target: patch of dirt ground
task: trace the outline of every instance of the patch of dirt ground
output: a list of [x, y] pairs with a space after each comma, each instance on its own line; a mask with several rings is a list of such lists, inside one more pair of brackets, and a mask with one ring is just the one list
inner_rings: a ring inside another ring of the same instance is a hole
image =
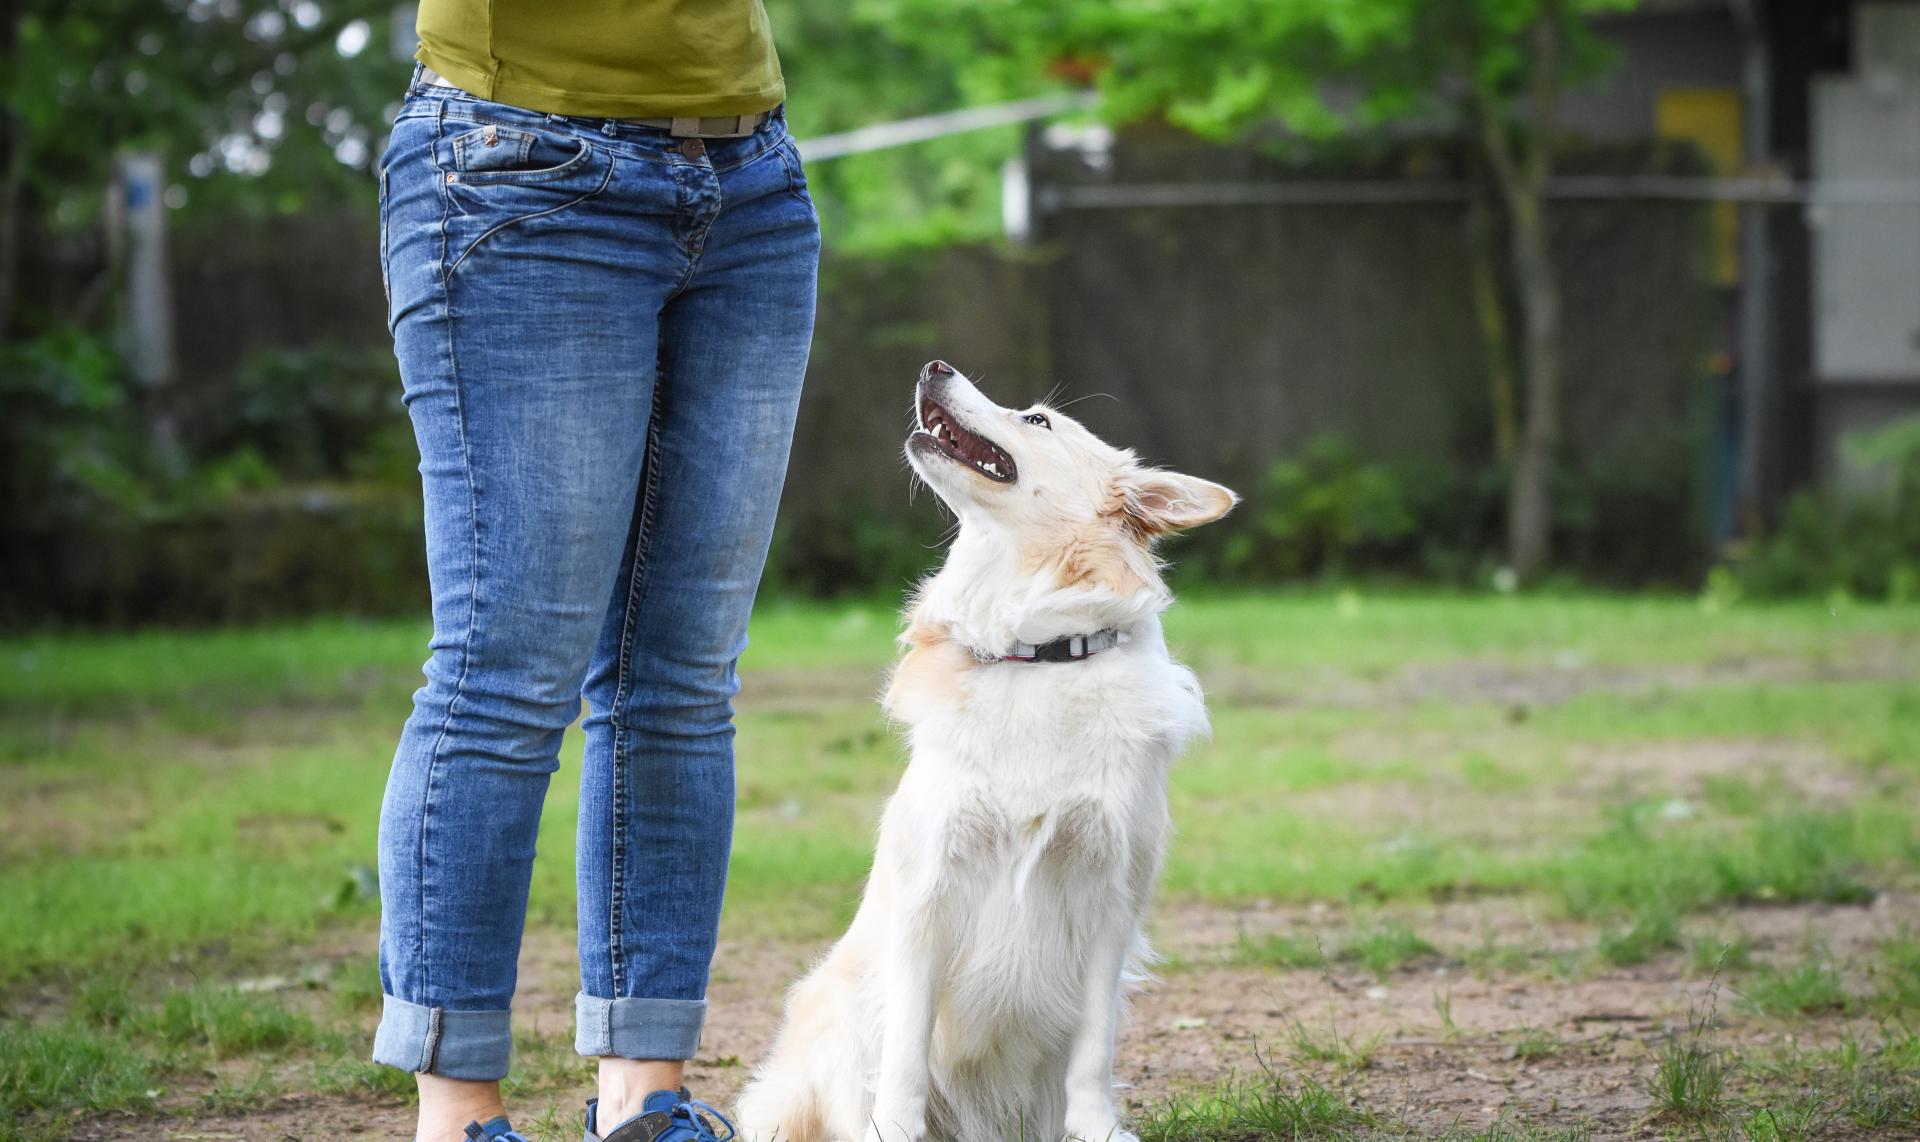
[[[1539, 918], [1520, 900], [1478, 898], [1390, 913], [1437, 949], [1381, 976], [1344, 961], [1302, 970], [1245, 963], [1243, 937], [1295, 936], [1336, 950], [1351, 932], [1379, 919], [1325, 906], [1231, 910], [1193, 905], [1164, 908], [1153, 925], [1169, 966], [1137, 999], [1116, 1067], [1130, 1106], [1138, 1111], [1173, 1093], [1277, 1068], [1284, 1074], [1312, 1074], [1371, 1111], [1418, 1135], [1438, 1135], [1453, 1127], [1483, 1128], [1502, 1118], [1548, 1125], [1587, 1124], [1596, 1138], [1656, 1138], [1647, 1085], [1661, 1042], [1693, 1018], [1713, 1012], [1720, 1044], [1742, 1050], [1832, 1041], [1851, 1031], [1871, 1039], [1871, 1023], [1836, 1015], [1777, 1022], [1744, 1011], [1737, 976], [1724, 980], [1693, 973], [1680, 952], [1631, 968], [1555, 970], [1596, 945], [1593, 928]], [[824, 945], [757, 940], [724, 942], [716, 962], [706, 1040], [690, 1071], [689, 1084], [711, 1102], [726, 1106], [774, 1032], [784, 990]], [[409, 1108], [371, 1097], [286, 1093], [245, 1114], [193, 1113], [161, 1119], [113, 1117], [82, 1124], [74, 1137], [197, 1140], [408, 1138]], [[1920, 922], [1920, 898], [1884, 892], [1871, 905], [1738, 909], [1694, 920], [1689, 932], [1746, 935], [1760, 964], [1796, 962], [1813, 938], [1841, 965], [1871, 956], [1878, 941]], [[577, 979], [571, 942], [551, 930], [528, 935], [517, 1010], [521, 1031], [565, 1035]], [[540, 1096], [521, 1110], [521, 1127], [539, 1142], [577, 1137], [578, 1107], [591, 1088], [584, 1062], [578, 1089]], [[1305, 1057], [1302, 1041], [1366, 1057], [1358, 1068]]]

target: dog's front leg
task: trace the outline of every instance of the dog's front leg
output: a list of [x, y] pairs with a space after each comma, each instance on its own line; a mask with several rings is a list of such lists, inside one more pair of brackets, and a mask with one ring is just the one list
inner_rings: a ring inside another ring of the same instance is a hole
[[878, 968], [884, 1001], [879, 1069], [867, 1142], [921, 1142], [925, 1138], [929, 1084], [929, 1047], [937, 1003], [936, 971], [938, 955], [932, 924], [921, 923], [921, 917], [910, 917], [891, 935]]
[[1082, 989], [1080, 1023], [1074, 1042], [1067, 1072], [1066, 1137], [1080, 1142], [1138, 1142], [1137, 1138], [1120, 1127], [1114, 1101], [1113, 1060], [1120, 1013], [1122, 972], [1136, 933], [1129, 930], [1107, 937], [1090, 958]]

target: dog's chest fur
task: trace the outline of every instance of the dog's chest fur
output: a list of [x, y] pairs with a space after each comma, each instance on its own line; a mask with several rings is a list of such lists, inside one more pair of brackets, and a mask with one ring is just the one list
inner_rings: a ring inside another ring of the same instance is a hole
[[944, 834], [950, 857], [1030, 857], [1035, 850], [1077, 850], [1094, 857], [1133, 830], [1135, 820], [1161, 797], [1168, 765], [1197, 720], [1205, 719], [1189, 674], [1155, 653], [1156, 647], [1135, 642], [1078, 664], [993, 663], [967, 668], [944, 696], [918, 705], [910, 729], [911, 758], [896, 801], [908, 801], [920, 824]]
[[1125, 645], [1078, 664], [979, 663], [957, 659], [932, 640], [913, 652], [928, 655], [926, 679], [916, 679], [908, 660], [889, 695], [889, 708], [910, 721], [910, 764], [884, 818], [876, 871], [894, 923], [927, 923], [951, 956], [947, 990], [968, 998], [943, 1005], [946, 1046], [964, 1055], [993, 1040], [996, 1030], [966, 1012], [1019, 1012], [1029, 1031], [1071, 1032], [1077, 997], [1066, 987], [1034, 987], [1035, 980], [1077, 981], [1089, 942], [1130, 926], [1159, 862], [1167, 829], [1166, 771], [1187, 739], [1205, 729], [1205, 713], [1194, 677], [1167, 657], [1156, 621], [1132, 630]]

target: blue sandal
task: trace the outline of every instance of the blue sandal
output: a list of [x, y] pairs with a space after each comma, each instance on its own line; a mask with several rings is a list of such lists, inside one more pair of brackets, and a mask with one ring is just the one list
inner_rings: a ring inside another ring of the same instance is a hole
[[469, 1142], [528, 1142], [525, 1138], [512, 1130], [507, 1117], [498, 1116], [485, 1123], [471, 1122], [465, 1128], [465, 1134]]
[[[602, 1137], [597, 1132], [597, 1098], [587, 1101], [584, 1142], [729, 1142], [736, 1137], [732, 1122], [709, 1104], [693, 1099], [683, 1087], [680, 1091], [660, 1090], [647, 1096], [640, 1113], [619, 1124]], [[715, 1134], [714, 1119], [727, 1131], [724, 1135]]]

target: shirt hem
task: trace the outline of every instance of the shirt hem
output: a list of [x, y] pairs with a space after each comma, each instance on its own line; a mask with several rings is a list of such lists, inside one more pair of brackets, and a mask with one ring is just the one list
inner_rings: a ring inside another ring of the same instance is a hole
[[563, 91], [500, 76], [450, 58], [422, 44], [414, 57], [451, 83], [475, 97], [548, 114], [620, 118], [711, 117], [750, 115], [773, 110], [785, 99], [784, 79], [768, 87], [717, 95], [634, 95]]

